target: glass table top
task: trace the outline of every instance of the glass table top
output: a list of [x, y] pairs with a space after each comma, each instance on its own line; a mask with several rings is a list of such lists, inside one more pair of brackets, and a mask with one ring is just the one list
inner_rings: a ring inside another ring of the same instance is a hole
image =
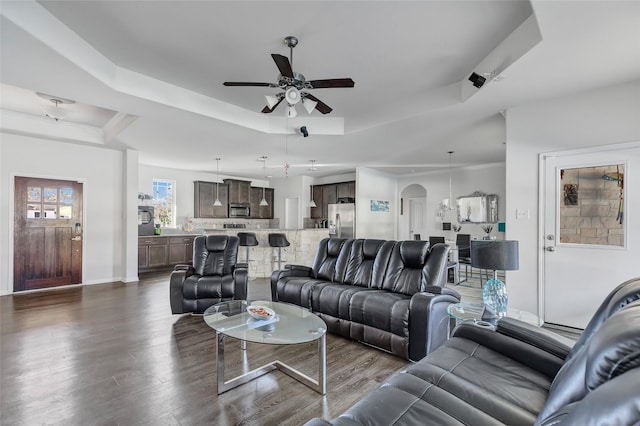
[[[227, 336], [250, 342], [282, 345], [304, 343], [319, 339], [326, 333], [326, 325], [319, 317], [308, 311], [297, 306], [284, 303], [260, 300], [256, 301], [234, 300], [213, 305], [204, 312], [203, 318], [209, 327]], [[260, 306], [274, 310], [276, 314], [273, 318], [263, 320], [254, 319], [247, 311], [248, 306]]]
[[[460, 321], [476, 321], [474, 322], [482, 321], [482, 315], [484, 311], [484, 304], [480, 303], [474, 303], [462, 302], [452, 304], [447, 307], [447, 314], [452, 317]], [[531, 313], [508, 307], [506, 316], [512, 318], [518, 319], [537, 326], [539, 325], [537, 316]], [[497, 318], [490, 322], [496, 323]]]

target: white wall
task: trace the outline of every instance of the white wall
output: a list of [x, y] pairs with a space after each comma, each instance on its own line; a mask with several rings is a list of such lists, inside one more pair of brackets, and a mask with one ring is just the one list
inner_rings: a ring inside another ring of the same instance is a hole
[[[397, 238], [396, 227], [396, 223], [399, 213], [399, 195], [396, 176], [365, 167], [360, 167], [356, 171], [356, 238], [374, 238], [392, 240]], [[369, 209], [371, 200], [390, 201], [390, 212], [373, 212]]]
[[[444, 217], [438, 216], [442, 199], [449, 198], [449, 170], [440, 172], [436, 172], [399, 178], [398, 185], [400, 192], [409, 185], [416, 184], [420, 185], [426, 189], [427, 193], [425, 228], [425, 238], [430, 235], [437, 236], [444, 236], [450, 239], [455, 239], [455, 233], [451, 231], [442, 231], [442, 222], [450, 222], [458, 225], [456, 210], [446, 212]], [[506, 222], [505, 208], [505, 163], [452, 169], [452, 195], [454, 199], [460, 196], [468, 195], [476, 191], [498, 195], [498, 214], [500, 222]], [[464, 224], [461, 233], [467, 233], [475, 237], [481, 238], [486, 235], [479, 224]], [[405, 204], [405, 212], [399, 219], [399, 226], [407, 226], [408, 212]], [[491, 234], [501, 239], [504, 234], [499, 234], [496, 223]]]
[[[274, 204], [273, 208], [274, 214], [274, 218], [280, 218], [280, 227], [284, 228], [285, 224], [284, 221], [286, 206], [285, 208], [287, 198], [299, 198], [300, 200], [298, 215], [299, 215], [298, 220], [299, 227], [302, 228], [303, 221], [303, 217], [305, 210], [304, 194], [309, 194], [309, 185], [308, 180], [301, 176], [296, 177], [280, 178], [273, 179], [272, 182], [274, 189]], [[305, 206], [308, 214], [308, 200]]]
[[84, 232], [83, 283], [88, 284], [121, 280], [125, 274], [123, 263], [123, 251], [125, 251], [123, 222], [124, 156], [122, 151], [89, 146], [78, 145], [3, 133], [0, 148], [0, 241], [0, 294], [12, 293], [13, 249], [13, 212], [14, 176], [28, 176], [79, 180], [84, 182]]
[[[540, 278], [538, 272], [539, 253], [538, 208], [538, 157], [540, 153], [576, 148], [640, 141], [640, 81], [624, 84], [545, 102], [514, 108], [507, 111], [507, 153], [506, 157], [507, 197], [507, 238], [521, 241], [519, 271], [508, 272], [509, 292], [510, 306], [538, 313], [539, 302], [538, 298]], [[528, 209], [531, 214], [529, 220], [515, 220], [515, 209]], [[637, 265], [629, 265], [630, 274], [638, 275]], [[585, 282], [585, 291], [589, 291], [589, 285], [598, 285]], [[632, 220], [626, 214], [625, 219]]]

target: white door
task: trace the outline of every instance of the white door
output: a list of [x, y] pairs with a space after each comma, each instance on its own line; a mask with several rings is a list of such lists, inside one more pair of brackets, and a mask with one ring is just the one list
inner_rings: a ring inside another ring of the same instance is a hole
[[408, 200], [409, 202], [409, 210], [410, 214], [409, 221], [409, 238], [414, 240], [414, 235], [418, 234], [424, 241], [429, 237], [424, 234], [425, 230], [424, 225], [424, 207], [425, 203], [424, 199], [418, 198], [412, 198]]
[[607, 294], [619, 284], [631, 278], [640, 276], [640, 142], [607, 147], [551, 153], [541, 156], [543, 222], [541, 240], [543, 275], [543, 322], [583, 329]]

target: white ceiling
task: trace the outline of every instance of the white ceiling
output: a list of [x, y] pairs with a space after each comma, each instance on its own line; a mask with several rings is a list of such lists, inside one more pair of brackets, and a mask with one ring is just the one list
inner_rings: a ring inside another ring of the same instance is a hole
[[[269, 175], [284, 176], [284, 161], [290, 162], [289, 175], [309, 174], [309, 159], [317, 159], [316, 177], [348, 172], [362, 165], [398, 174], [410, 174], [448, 166], [448, 151], [452, 149], [454, 166], [504, 162], [506, 132], [503, 112], [514, 106], [640, 78], [640, 1], [296, 1], [122, 1], [1, 1], [1, 109], [43, 117], [39, 103], [29, 110], [29, 96], [42, 92], [77, 101], [67, 107], [95, 115], [95, 120], [75, 121], [96, 128], [106, 136], [89, 141], [120, 149], [124, 147], [139, 150], [141, 163], [212, 172], [216, 157], [221, 157], [221, 173], [256, 178], [263, 176], [258, 157], [268, 155]], [[352, 77], [355, 88], [316, 89], [311, 92], [334, 109], [324, 117], [316, 111], [309, 116], [299, 105], [297, 119], [285, 121], [283, 104], [270, 115], [261, 114], [265, 96], [278, 90], [259, 87], [223, 87], [222, 81], [276, 82], [278, 71], [269, 54], [290, 55], [282, 40], [287, 35], [296, 35], [300, 41], [293, 54], [293, 69], [311, 79]], [[494, 72], [504, 77], [477, 90], [466, 79], [472, 71]], [[4, 130], [29, 134], [34, 128], [5, 119]], [[83, 133], [56, 138], [83, 143]], [[295, 132], [302, 125], [307, 125], [310, 135], [307, 139]], [[128, 117], [119, 121], [100, 114]]]

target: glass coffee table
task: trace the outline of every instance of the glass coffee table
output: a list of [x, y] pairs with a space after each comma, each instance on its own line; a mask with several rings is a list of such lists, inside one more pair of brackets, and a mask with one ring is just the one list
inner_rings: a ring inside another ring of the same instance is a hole
[[[306, 385], [322, 395], [326, 394], [326, 325], [319, 317], [308, 311], [297, 306], [279, 302], [234, 300], [213, 305], [204, 312], [203, 317], [208, 326], [216, 330], [217, 342], [217, 392], [220, 394], [250, 381], [258, 377], [277, 369]], [[273, 361], [263, 366], [225, 381], [224, 343], [227, 336], [241, 340], [241, 349], [246, 350], [246, 342], [277, 345], [291, 345], [318, 340], [318, 376], [317, 380], [306, 375], [278, 360]], [[265, 308], [275, 313], [270, 319], [254, 319], [247, 311], [248, 306], [257, 306]]]

